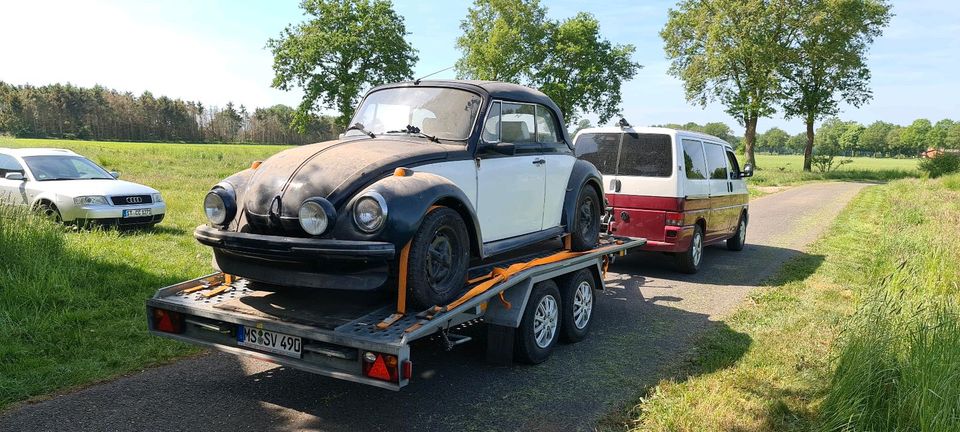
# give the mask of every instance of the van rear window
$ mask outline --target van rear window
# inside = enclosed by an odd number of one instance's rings
[[[619,161],[618,175],[650,177],[671,177],[673,170],[673,159],[671,139],[669,135],[663,134],[646,134],[626,133],[623,137]]]
[[[597,167],[601,174],[608,175],[615,175],[620,137],[620,133],[583,133],[577,139],[575,145],[575,151],[578,158],[588,161]]]

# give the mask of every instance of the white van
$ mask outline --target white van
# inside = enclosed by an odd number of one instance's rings
[[[748,164],[741,168],[730,144],[716,137],[700,133],[664,128],[605,127],[584,129],[574,138],[576,155],[596,165],[603,176],[610,217],[608,229],[612,234],[647,238],[646,250],[676,254],[680,271],[695,273],[700,267],[704,246],[724,242],[730,250],[740,251],[744,245],[748,220],[748,192],[743,178],[753,176],[752,166]]]

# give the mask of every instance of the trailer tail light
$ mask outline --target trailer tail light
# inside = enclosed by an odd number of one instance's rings
[[[366,352],[363,357],[363,373],[367,377],[395,383],[399,382],[399,369],[398,358],[394,355]],[[406,364],[411,362],[405,362],[404,369],[407,368]],[[411,365],[411,373],[412,371],[412,363]]]
[[[684,217],[683,213],[675,213],[669,212],[664,216],[666,216],[665,221],[665,225],[670,226],[683,226]]]
[[[153,329],[162,332],[177,334],[183,333],[184,327],[184,317],[182,313],[170,311],[162,309],[153,309],[152,320],[153,318]]]
[[[412,374],[413,366],[411,361],[407,360],[403,362],[402,363],[402,375],[403,379],[408,380],[412,379]]]

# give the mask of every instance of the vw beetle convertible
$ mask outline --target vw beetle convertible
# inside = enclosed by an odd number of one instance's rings
[[[216,184],[203,200],[208,223],[195,229],[195,238],[214,249],[214,265],[223,272],[274,285],[323,289],[376,290],[398,279],[401,257],[407,260],[407,296],[418,306],[427,307],[452,301],[465,286],[470,264],[520,248],[569,234],[572,250],[589,250],[597,245],[603,208],[601,175],[591,163],[576,159],[558,108],[545,94],[522,86],[497,82],[461,81],[417,81],[384,85],[371,89],[364,97],[347,131],[337,140],[287,149]]]

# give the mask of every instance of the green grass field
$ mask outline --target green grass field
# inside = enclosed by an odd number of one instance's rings
[[[802,155],[780,155],[758,154],[756,158],[759,169],[755,171],[755,175],[747,181],[751,189],[751,194],[755,196],[764,194],[767,187],[789,186],[801,183],[817,181],[872,181],[885,182],[891,180],[921,176],[918,170],[919,159],[874,158],[864,157],[844,158],[854,161],[826,173],[817,172],[816,168],[811,172],[802,172],[803,160]]]
[[[147,335],[143,303],[159,287],[211,272],[209,250],[192,239],[192,230],[204,221],[200,203],[208,188],[219,180],[285,148],[278,146],[131,143],[16,139],[0,137],[0,147],[58,147],[71,149],[112,170],[120,171],[123,179],[146,184],[161,191],[169,208],[166,219],[153,230],[124,232],[112,230],[75,231],[50,225],[7,211],[0,215],[0,292],[0,333],[6,338],[0,346],[0,409],[17,401],[100,380],[197,352],[196,348]],[[761,169],[750,183],[765,185],[784,185],[827,178],[855,179],[858,174],[870,179],[916,175],[915,161],[859,159],[842,169],[846,178],[799,173],[800,156],[759,156]]]
[[[740,431],[937,431],[960,430],[960,254],[955,244],[960,235],[960,173],[937,180],[908,179],[866,189],[851,203],[808,254],[787,265],[781,273],[724,322],[735,332],[747,334],[752,341],[743,356],[729,347],[743,341],[730,339],[729,332],[706,335],[699,343],[695,360],[677,373],[678,378],[666,380],[649,390],[624,420],[614,421],[613,429],[689,431],[735,430]]]

